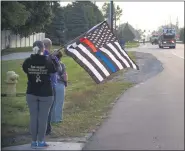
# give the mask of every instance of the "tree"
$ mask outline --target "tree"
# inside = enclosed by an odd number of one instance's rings
[[[45,26],[51,23],[51,20],[53,16],[52,14],[51,7],[51,2],[45,1],[21,1],[20,3],[24,4],[29,11],[31,15],[28,20],[27,20],[25,25],[20,27],[19,29],[19,33],[21,33],[25,35],[27,35],[31,34],[35,32],[39,32],[44,31]]]
[[[54,2],[52,5],[52,11],[54,16],[52,20],[51,24],[47,25],[47,27],[45,29],[46,33],[46,37],[50,38],[51,39],[53,44],[59,45],[63,45],[65,42],[65,31],[64,14],[64,8],[60,7],[60,4],[58,2]]]
[[[135,36],[131,29],[130,28],[128,23],[126,23],[124,28],[121,28],[119,31],[118,36],[120,40],[124,40],[125,42],[132,41],[134,40]]]
[[[118,35],[118,37],[120,37],[121,39],[123,32],[123,31],[125,28],[127,24],[130,30],[131,30],[134,35],[136,39],[140,39],[142,34],[142,33],[141,29],[137,30],[133,28],[133,26],[128,23],[123,23],[123,25],[122,23],[118,29],[118,33],[117,31]]]
[[[30,15],[30,12],[26,10],[26,9],[25,5],[22,4],[18,2],[14,1],[15,2],[11,1],[2,1],[1,4],[1,9],[2,9],[1,11],[2,15],[1,13],[2,20],[1,25],[2,29],[9,29],[20,26],[25,25],[26,20],[27,20]]]
[[[95,4],[89,1],[81,1],[81,2],[79,1],[80,4],[84,6],[88,21],[88,28],[90,28],[103,21],[104,20],[102,12],[101,12]]]
[[[50,24],[52,18],[51,3],[53,2],[43,1],[17,1],[13,2],[2,2],[3,8],[2,6],[3,29],[7,29],[7,28],[13,31],[14,33],[19,34],[22,36],[27,36],[35,32],[39,32],[44,31],[45,26],[48,24]]]
[[[85,9],[83,5],[79,5],[81,4],[78,2],[73,2],[72,4],[68,5],[65,9],[65,22],[67,30],[66,36],[67,40],[71,40],[82,34],[86,31],[88,30],[88,20],[87,15],[85,11]]]
[[[93,4],[94,12],[94,16],[96,16],[96,24],[100,23],[100,22],[104,21],[103,15],[101,11],[99,10],[98,6],[92,3]]]
[[[120,20],[120,18],[122,15],[122,10],[119,6],[118,4],[114,14],[115,26],[115,30],[116,28],[116,21]]]
[[[142,35],[142,31],[143,30],[140,29],[136,30],[136,37],[139,41],[140,40]]]
[[[115,3],[113,3],[113,15],[114,13],[113,17],[113,21],[115,22],[114,26],[116,29],[116,20],[117,22],[120,18],[122,14],[122,10],[118,5],[115,9]],[[108,19],[110,16],[110,3],[104,3],[102,7],[103,14],[105,19]]]
[[[89,1],[77,1],[70,4],[69,4],[64,8],[66,31],[66,37],[68,41],[73,39],[79,36],[86,31],[97,24],[103,21],[103,15],[96,5]]]

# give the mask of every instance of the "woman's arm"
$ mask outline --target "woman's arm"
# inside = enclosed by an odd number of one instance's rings
[[[60,62],[58,68],[57,67],[57,72],[59,76],[62,76],[65,70],[65,68],[64,64]]]
[[[67,81],[68,79],[66,69],[65,65],[63,63],[63,75],[64,81],[68,82]]]
[[[65,65],[62,63],[61,62],[62,70],[63,70],[61,74],[63,80],[66,87],[67,87],[67,86],[68,82],[67,84],[68,78]]]
[[[52,73],[56,73],[57,71],[56,65],[54,64],[52,60],[48,57],[47,60],[47,66],[49,74]]]

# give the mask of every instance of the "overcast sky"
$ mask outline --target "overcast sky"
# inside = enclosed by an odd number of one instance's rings
[[[119,7],[123,10],[123,14],[120,20],[120,24],[121,23],[129,22],[134,28],[138,28],[144,30],[144,29],[149,30],[156,30],[160,25],[164,25],[166,23],[164,22],[169,23],[171,17],[171,21],[174,25],[176,22],[178,16],[179,24],[179,26],[182,27],[184,26],[184,2],[115,2],[115,4],[121,6]],[[96,5],[101,9],[104,2],[96,2]],[[66,6],[69,2],[61,2],[62,7],[63,6]]]

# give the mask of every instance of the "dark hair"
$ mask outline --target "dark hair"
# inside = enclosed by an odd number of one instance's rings
[[[60,60],[63,56],[62,52],[60,51],[58,51],[56,55],[56,57]]]

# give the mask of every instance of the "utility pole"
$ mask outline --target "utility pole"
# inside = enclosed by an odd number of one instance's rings
[[[170,14],[170,25],[168,25],[172,28],[171,16]]]
[[[110,26],[113,33],[113,1],[111,0],[110,3]]]
[[[179,23],[178,18],[177,16],[176,23],[176,30],[180,29],[179,28]]]
[[[114,17],[115,21],[114,26],[116,31],[116,13],[114,13]]]

